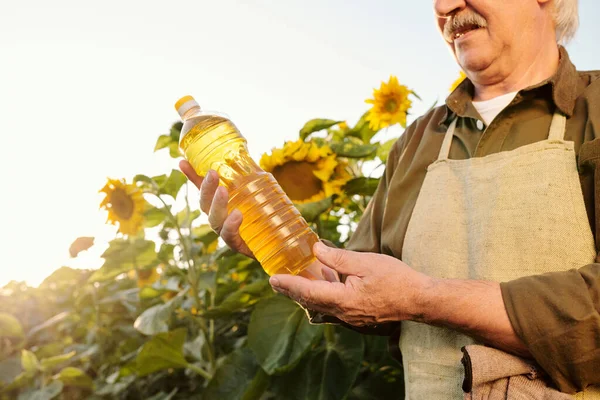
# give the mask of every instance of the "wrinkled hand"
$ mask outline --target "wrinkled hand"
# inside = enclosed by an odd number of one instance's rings
[[[414,270],[400,260],[384,255],[372,253],[361,253],[327,247],[320,242],[314,245],[315,254],[321,263],[346,276],[345,282],[319,281],[312,281],[302,277],[287,275],[274,275],[270,280],[273,289],[293,299],[306,308],[334,316],[347,323],[356,326],[374,325],[392,321],[418,319],[421,305],[421,293],[434,282],[431,278]]]
[[[179,165],[181,170],[188,178],[200,191],[200,209],[207,214],[210,227],[218,234],[231,249],[252,258],[255,258],[253,254],[239,234],[239,229],[242,222],[242,215],[240,211],[235,209],[229,214],[227,207],[229,196],[227,189],[223,186],[219,186],[219,177],[216,171],[212,170],[208,171],[206,177],[199,176],[187,160],[182,160]]]

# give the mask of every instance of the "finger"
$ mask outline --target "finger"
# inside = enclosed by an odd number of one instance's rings
[[[327,246],[320,242],[317,242],[313,247],[315,255],[322,263],[341,274],[361,276],[364,270],[363,254],[347,250],[332,248]]]
[[[270,282],[273,288],[277,291],[288,296],[305,307],[315,310],[325,312],[331,314],[337,310],[337,305],[340,300],[344,298],[343,293],[344,284],[338,283],[323,281],[310,280],[303,277],[290,275],[275,275],[270,278]]]
[[[208,216],[208,222],[212,229],[220,235],[224,222],[227,217],[228,213],[227,207],[228,199],[228,194],[227,190],[223,187],[218,187],[215,192],[210,209]]]
[[[203,177],[199,176],[195,171],[191,165],[187,160],[181,160],[179,164],[179,166],[181,170],[194,185],[199,189],[200,189],[203,181]]]
[[[220,235],[228,246],[233,249],[247,256],[254,258],[254,255],[240,235],[239,230],[243,219],[242,214],[238,209],[234,209],[226,218],[220,231]]]
[[[201,185],[200,192],[200,207],[202,211],[208,214],[211,210],[213,199],[215,197],[215,193],[218,187],[218,176],[216,172],[212,170],[209,170]]]
[[[330,282],[340,282],[339,276],[337,272],[337,271],[334,270],[326,266],[322,266],[321,269],[322,274],[325,279]]]

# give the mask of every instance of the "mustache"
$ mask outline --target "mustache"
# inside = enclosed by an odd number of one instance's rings
[[[487,27],[487,22],[484,17],[480,14],[473,10],[466,10],[448,18],[444,26],[443,36],[445,40],[451,43],[454,41],[455,34],[465,27],[471,26],[475,26],[483,28]]]

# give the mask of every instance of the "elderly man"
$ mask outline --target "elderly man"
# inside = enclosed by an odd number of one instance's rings
[[[445,105],[434,109],[412,124],[391,150],[385,174],[346,251],[317,244],[314,250],[330,281],[310,281],[302,277],[279,275],[271,277],[271,286],[309,308],[358,327],[401,322],[400,347],[402,351],[407,399],[438,399],[462,397],[463,369],[461,347],[478,342],[507,353],[535,359],[559,390],[570,393],[586,390],[578,398],[600,398],[600,391],[591,385],[600,383],[600,264],[595,263],[597,254],[600,182],[600,141],[594,139],[600,134],[600,72],[578,72],[559,43],[573,36],[578,24],[577,0],[435,0],[434,6],[440,31],[468,78],[448,98]],[[242,217],[238,211],[226,215],[227,194],[213,170],[204,182],[185,161],[180,167],[201,189],[201,208],[210,214],[210,223],[233,249],[252,255],[237,233]],[[343,283],[336,280],[328,267],[344,276]]]

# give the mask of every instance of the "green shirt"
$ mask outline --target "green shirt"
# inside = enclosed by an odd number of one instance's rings
[[[396,143],[390,153],[385,173],[375,194],[347,246],[350,250],[381,253],[402,259],[402,248],[408,225],[428,167],[437,157],[449,123],[455,116],[459,116],[450,154],[450,159],[467,159],[515,149],[519,147],[547,139],[553,114],[557,108],[568,117],[565,140],[574,141],[583,194],[591,228],[596,238],[596,249],[600,243],[600,233],[596,228],[600,212],[600,134],[600,71],[579,72],[571,62],[565,49],[561,47],[559,69],[552,78],[532,87],[520,91],[512,102],[487,127],[472,104],[474,87],[467,79],[447,98],[445,106],[435,108],[414,122]],[[582,389],[589,384],[600,383],[600,263],[584,266],[580,269],[523,278],[501,284],[503,298],[512,325],[535,359],[562,391],[571,392]]]

